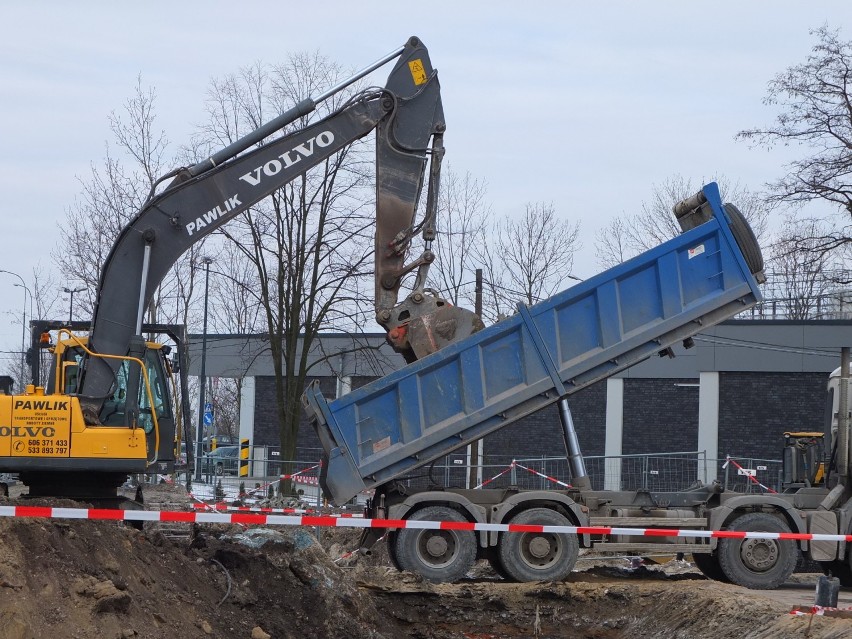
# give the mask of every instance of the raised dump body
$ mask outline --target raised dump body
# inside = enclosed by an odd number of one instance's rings
[[[302,400],[321,440],[326,456],[320,480],[325,496],[340,505],[363,490],[376,487],[447,454],[595,382],[619,372],[755,305],[761,298],[754,272],[763,267],[747,264],[746,256],[761,255],[748,226],[733,207],[722,205],[716,185],[711,183],[699,195],[700,207],[680,221],[684,229],[703,221],[674,239],[530,307],[519,306],[517,314],[329,403],[314,384],[306,390]]]

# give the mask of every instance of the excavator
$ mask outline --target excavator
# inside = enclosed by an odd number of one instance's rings
[[[386,330],[389,343],[409,361],[417,360],[459,337],[471,334],[484,326],[476,314],[450,304],[426,286],[428,270],[435,257],[430,245],[436,237],[436,209],[445,127],[439,82],[425,46],[414,36],[403,45],[316,98],[306,98],[282,114],[195,165],[178,168],[157,180],[146,203],[118,236],[103,265],[96,293],[94,313],[85,338],[62,326],[52,349],[52,370],[47,385],[28,384],[22,394],[0,395],[0,472],[18,473],[30,494],[109,500],[131,474],[170,473],[175,463],[176,419],[167,349],[142,337],[153,328],[143,325],[143,315],[157,287],[178,258],[197,243],[247,209],[359,139],[374,133],[376,146],[375,303],[376,321]],[[318,105],[395,59],[385,87],[360,90],[329,116],[275,139],[266,139],[314,111]],[[412,239],[421,232],[425,247],[417,258],[407,261]],[[415,220],[424,182],[426,187],[426,207],[419,223]],[[407,275],[414,277],[410,293],[400,302],[400,290]]]

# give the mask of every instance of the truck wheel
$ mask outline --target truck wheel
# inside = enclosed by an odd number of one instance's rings
[[[786,582],[793,573],[799,554],[795,541],[771,539],[732,539],[720,539],[717,555],[722,572],[732,583],[752,589],[774,589]],[[789,533],[790,529],[786,523],[779,518],[766,513],[748,513],[733,521],[727,530]]]
[[[223,476],[224,474],[224,468],[222,463],[217,463],[216,467],[215,468],[215,474],[218,476]]]
[[[421,575],[424,579],[435,583],[456,581],[465,576],[476,560],[477,546],[474,530],[446,530],[405,528],[397,532],[395,547],[395,555],[401,568]],[[467,521],[459,512],[448,507],[432,506],[415,512],[408,520],[413,521],[438,521],[463,522]]]
[[[573,569],[579,553],[578,535],[565,533],[504,532],[500,534],[498,545],[498,555],[500,563],[508,577],[519,582],[546,581],[558,581],[568,576]],[[508,524],[529,525],[572,526],[568,519],[555,511],[545,508],[534,508],[522,512],[514,517]]]
[[[753,231],[744,216],[734,204],[725,203],[724,208],[730,219],[731,223],[731,230],[738,245],[752,274],[757,274],[764,270],[764,261],[761,250]]]
[[[393,567],[400,571],[403,570],[400,565],[396,555],[397,531],[390,531],[386,540],[388,553],[390,561]]]
[[[695,553],[692,555],[693,561],[701,573],[710,579],[722,582],[729,582],[728,578],[724,574],[720,566],[715,552],[713,553]]]

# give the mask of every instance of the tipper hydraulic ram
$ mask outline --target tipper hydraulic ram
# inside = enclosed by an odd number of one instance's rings
[[[329,403],[314,384],[305,391],[302,400],[321,440],[325,456],[320,482],[325,496],[341,505],[365,489],[375,488],[470,443],[587,386],[623,370],[757,304],[761,299],[757,280],[762,277],[762,258],[751,230],[736,207],[721,202],[717,184],[713,183],[675,208],[684,232],[680,236],[532,306],[519,305],[517,314]]]

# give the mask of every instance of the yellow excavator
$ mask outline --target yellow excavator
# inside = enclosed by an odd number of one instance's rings
[[[85,339],[69,328],[51,327],[57,332],[48,384],[41,386],[36,375],[22,394],[0,396],[0,472],[18,473],[32,494],[109,499],[130,474],[171,472],[175,465],[176,415],[165,348],[147,339],[142,317],[155,290],[179,257],[214,230],[356,140],[374,132],[376,143],[375,307],[377,321],[387,332],[390,343],[410,362],[482,327],[481,320],[469,311],[455,307],[426,288],[426,274],[435,256],[429,248],[436,235],[436,205],[445,126],[437,73],[422,42],[414,36],[401,47],[316,98],[306,98],[281,115],[199,163],[174,170],[157,181],[147,202],[118,236],[101,270],[93,317]],[[396,60],[384,87],[363,90],[329,116],[292,133],[259,143],[312,111],[319,104],[385,64]],[[406,262],[411,242],[420,231],[426,246],[417,258]],[[429,167],[425,210],[421,220],[415,225],[416,209]],[[399,302],[401,282],[407,274],[415,275],[411,293]],[[49,327],[33,327],[36,333]]]

